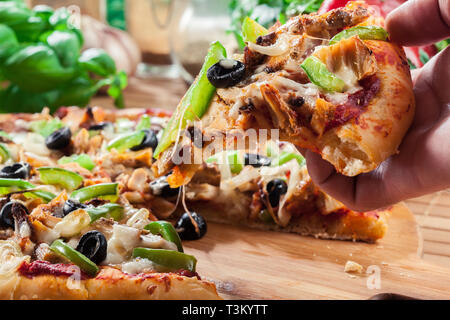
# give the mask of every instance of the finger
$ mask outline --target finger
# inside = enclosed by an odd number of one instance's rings
[[[354,205],[354,179],[350,177],[346,177],[337,173],[333,166],[328,162],[322,159],[320,155],[308,150],[305,154],[305,159],[306,157],[308,171],[314,183],[320,188],[331,196],[342,202],[348,206]]]
[[[432,58],[418,73],[415,80],[414,92],[416,97],[416,112],[413,126],[427,127],[435,123],[440,116],[441,116],[442,110],[450,101],[450,90],[448,90],[448,84],[450,80],[450,68],[448,67],[450,64],[450,47],[448,47]]]
[[[402,190],[396,190],[395,185],[385,178],[386,167],[388,167],[389,160],[384,163],[378,168],[372,172],[353,177],[348,177],[337,173],[333,166],[318,155],[311,151],[307,151],[305,155],[307,162],[308,171],[313,181],[318,187],[331,196],[345,204],[349,208],[353,210],[362,212],[376,209],[390,205],[402,200]]]
[[[386,26],[392,40],[397,43],[404,46],[414,46],[430,44],[446,38],[450,36],[450,1],[446,0],[410,0],[405,3],[390,13],[387,17],[386,22]]]

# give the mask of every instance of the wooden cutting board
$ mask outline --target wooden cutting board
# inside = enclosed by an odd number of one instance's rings
[[[421,299],[450,299],[450,269],[425,262],[419,258],[421,240],[413,214],[402,204],[395,206],[389,221],[389,229],[385,238],[375,244],[322,240],[290,234],[267,232],[220,224],[209,223],[207,235],[203,239],[184,243],[186,252],[195,255],[198,260],[198,272],[205,278],[215,282],[222,297],[226,299],[367,299],[378,293],[397,293]],[[355,261],[364,267],[362,274],[349,274],[344,272],[344,266],[348,260]]]

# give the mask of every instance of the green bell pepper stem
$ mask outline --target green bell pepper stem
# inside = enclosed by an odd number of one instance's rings
[[[55,185],[59,185],[68,190],[74,190],[78,188],[82,185],[84,178],[80,175],[72,171],[61,168],[55,167],[41,167],[37,169],[40,174],[40,180],[45,184]]]
[[[51,244],[50,248],[52,251],[66,258],[79,267],[82,271],[86,272],[89,276],[94,276],[100,271],[97,265],[85,256],[68,245],[61,240],[56,240]]]
[[[93,185],[80,189],[73,191],[70,196],[70,199],[76,200],[80,202],[85,202],[92,199],[100,197],[111,196],[118,196],[118,183],[105,183]]]
[[[148,115],[144,114],[140,119],[140,120],[136,127],[136,131],[148,129],[152,128],[151,127],[151,119]]]
[[[251,42],[255,43],[258,37],[266,35],[269,31],[264,27],[253,20],[247,16],[244,20],[242,24],[242,31],[243,37],[245,42]]]
[[[271,166],[274,167],[280,166],[294,159],[296,159],[299,165],[301,166],[304,164],[305,160],[303,156],[302,155],[288,152],[282,152],[278,157],[272,160]]]
[[[82,167],[90,171],[91,171],[95,168],[95,164],[91,158],[86,154],[80,154],[78,155],[73,155],[69,157],[64,157],[58,160],[58,164],[62,165],[64,164],[73,163],[77,163]]]
[[[20,190],[34,189],[37,187],[36,186],[27,181],[20,179],[0,179],[0,188],[4,187],[7,188],[17,188]],[[33,191],[28,192],[37,197],[41,198],[47,202],[53,200],[56,196],[50,192],[41,190],[37,190]]]
[[[184,252],[180,237],[179,236],[177,232],[171,223],[166,221],[153,221],[144,227],[144,229],[148,230],[153,234],[157,235],[161,235],[164,239],[175,244],[176,244],[177,247],[179,252]]]
[[[133,257],[138,257],[147,259],[166,269],[169,269],[170,271],[183,270],[187,270],[193,272],[196,270],[196,265],[197,261],[195,257],[181,252],[170,250],[158,249],[138,248],[133,249]]]
[[[206,163],[218,163],[222,161],[223,161],[223,153],[225,152],[226,154],[226,158],[228,166],[229,165],[231,172],[236,174],[241,172],[244,166],[244,160],[242,154],[242,153],[237,150],[232,150],[234,151],[227,151],[220,152],[206,159]]]
[[[387,31],[383,28],[378,26],[358,26],[346,29],[337,34],[330,40],[329,45],[333,45],[341,40],[349,38],[356,35],[362,40],[381,40],[385,41],[389,35]]]
[[[109,151],[113,149],[115,149],[120,152],[127,150],[142,143],[142,142],[145,137],[145,132],[143,131],[138,131],[136,132],[131,133],[123,135],[122,135],[114,139],[108,144],[107,149]]]
[[[106,217],[108,216],[112,217],[115,221],[119,221],[123,218],[124,209],[123,207],[117,204],[112,203],[108,203],[101,206],[93,208],[90,208],[86,209],[91,219],[91,223],[95,222],[97,220],[102,217]]]
[[[217,41],[211,44],[203,65],[199,74],[182,99],[173,116],[172,116],[163,132],[162,136],[154,153],[155,158],[169,147],[175,142],[177,141],[180,131],[186,127],[187,122],[199,119],[206,113],[216,89],[209,81],[207,78],[207,72],[210,67],[222,59],[226,58],[226,50],[221,43]]]
[[[328,91],[343,92],[345,87],[345,82],[334,74],[329,71],[326,66],[321,60],[314,56],[310,56],[306,59],[305,59],[301,65],[302,69],[305,71],[308,77],[312,83]]]
[[[10,158],[10,154],[8,149],[5,145],[1,144],[0,145],[0,163],[3,163]]]

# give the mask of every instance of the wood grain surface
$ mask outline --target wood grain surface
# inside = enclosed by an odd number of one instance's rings
[[[408,207],[414,214],[420,228],[418,234],[420,249],[419,255],[426,261],[450,268],[450,191],[443,191],[438,193],[429,195],[419,198],[409,200],[405,202]],[[188,86],[180,79],[163,80],[165,79],[146,79],[130,78],[129,85],[125,92],[125,100],[128,107],[154,107],[163,108],[169,110],[174,110],[180,99]],[[111,99],[104,97],[98,97],[93,100],[93,105],[98,105],[104,107],[112,107]]]
[[[196,256],[198,260],[198,272],[203,276],[215,282],[222,297],[234,299],[367,299],[376,294],[384,292],[400,294],[422,299],[450,299],[450,269],[425,262],[417,255],[420,250],[418,230],[413,214],[402,204],[394,207],[389,223],[389,229],[385,238],[375,244],[359,243],[343,241],[322,240],[290,234],[256,230],[240,227],[210,223],[208,233],[203,239],[184,243],[185,251]],[[364,268],[361,274],[344,273],[344,266],[348,260],[357,262]]]

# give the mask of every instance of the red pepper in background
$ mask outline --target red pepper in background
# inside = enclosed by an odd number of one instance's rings
[[[423,66],[426,61],[437,53],[438,51],[435,45],[426,45],[428,46],[414,47],[404,47],[406,55],[409,60],[415,67],[419,68]],[[399,6],[407,0],[365,0],[366,3],[377,8],[382,16],[385,17],[393,10]],[[345,6],[350,0],[325,0],[318,11],[319,14],[322,14],[330,10]]]

